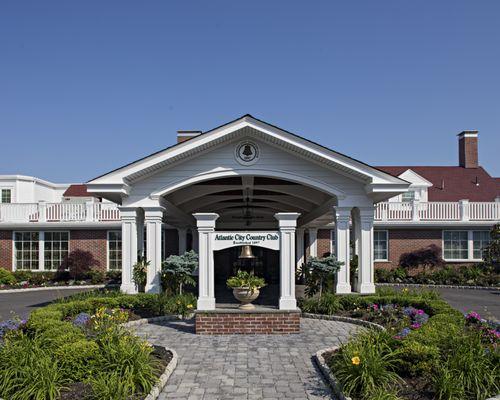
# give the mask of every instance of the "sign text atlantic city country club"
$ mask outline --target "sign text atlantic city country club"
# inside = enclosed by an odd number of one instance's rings
[[[279,249],[279,234],[276,232],[215,232],[213,236],[215,250],[234,246],[249,245],[259,246],[274,249]]]

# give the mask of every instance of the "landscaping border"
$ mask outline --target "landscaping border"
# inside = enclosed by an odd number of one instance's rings
[[[100,284],[98,285],[63,285],[32,287],[20,289],[0,289],[0,294],[5,293],[14,293],[31,292],[38,291],[55,290],[59,289],[63,290],[74,289],[97,289],[109,287],[109,288],[116,287],[111,285]]]
[[[313,358],[322,375],[332,389],[334,393],[337,400],[351,400],[351,398],[344,395],[341,390],[340,385],[334,376],[326,362],[324,358],[324,354],[330,352],[338,350],[340,346],[334,346],[320,350],[315,354]]]
[[[372,322],[354,318],[342,316],[328,315],[318,314],[306,313],[302,313],[302,317],[305,318],[315,319],[328,320],[343,322],[349,323],[360,326],[364,327],[373,328],[380,331],[385,331],[386,329],[381,325]]]
[[[458,289],[481,290],[487,290],[500,291],[500,287],[496,286],[472,286],[450,285],[427,284],[405,283],[388,283],[376,283],[375,286],[382,286],[403,287],[426,288],[439,288]]]

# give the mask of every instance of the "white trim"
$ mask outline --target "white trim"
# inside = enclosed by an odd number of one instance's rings
[[[39,237],[40,243],[43,243],[43,250],[41,245],[39,244],[39,270],[51,272],[56,271],[54,270],[46,270],[45,267],[45,233],[50,232],[48,233],[60,232],[67,233],[68,235],[68,256],[71,252],[71,231],[69,230],[59,230],[55,229],[57,230],[46,230],[40,231],[40,235]],[[43,240],[40,239],[41,238],[43,238]]]
[[[490,232],[485,229],[442,229],[442,257],[444,261],[448,262],[452,262],[461,263],[466,262],[470,263],[481,262],[484,260],[482,259],[478,259],[474,258],[474,253],[473,232]],[[444,232],[467,232],[467,259],[448,259],[444,257],[445,253],[444,244]]]
[[[121,269],[115,269],[111,270],[110,267],[110,255],[109,242],[110,244],[109,233],[112,232],[120,232],[120,236],[121,234],[121,230],[119,229],[108,229],[110,230],[106,230],[106,271],[121,271]],[[123,247],[123,243],[122,241],[122,245]]]

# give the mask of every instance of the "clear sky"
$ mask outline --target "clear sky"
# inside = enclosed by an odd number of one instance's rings
[[[0,174],[14,173],[32,175],[57,182],[82,182],[174,143],[176,130],[207,130],[247,113],[373,165],[457,165],[457,133],[464,129],[480,130],[480,162],[492,175],[500,177],[500,0],[400,1],[258,1],[133,1],[1,0],[0,5]]]

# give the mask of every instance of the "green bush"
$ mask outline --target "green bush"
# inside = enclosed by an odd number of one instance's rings
[[[437,368],[439,364],[439,349],[437,346],[433,345],[424,344],[410,337],[406,340],[402,341],[402,344],[400,348],[401,354],[401,371],[407,372],[408,375],[412,377],[427,376],[431,376]]]
[[[95,362],[99,354],[99,347],[96,342],[84,338],[74,339],[61,343],[59,347],[53,352],[59,366],[63,377],[75,382],[79,382],[85,380],[92,372],[95,367]]]
[[[356,396],[367,400],[372,399],[373,392],[382,390],[386,391],[390,390],[398,384],[401,380],[396,371],[400,359],[398,350],[394,350],[393,340],[389,334],[383,331],[368,330],[359,334],[346,344],[342,346],[329,362],[329,366],[334,373],[342,387],[344,393],[350,396]]]
[[[299,300],[299,306],[302,311],[306,313],[322,314],[327,315],[331,315],[337,313],[341,308],[341,297],[332,293],[324,293],[321,298],[307,298]]]
[[[17,282],[15,277],[13,273],[3,268],[0,268],[0,285],[12,285],[16,283]]]
[[[101,373],[96,376],[89,377],[87,381],[92,387],[92,400],[99,400],[103,399],[110,400],[120,400],[132,398],[135,387],[133,376],[128,370],[126,374],[120,374],[117,372]]]

